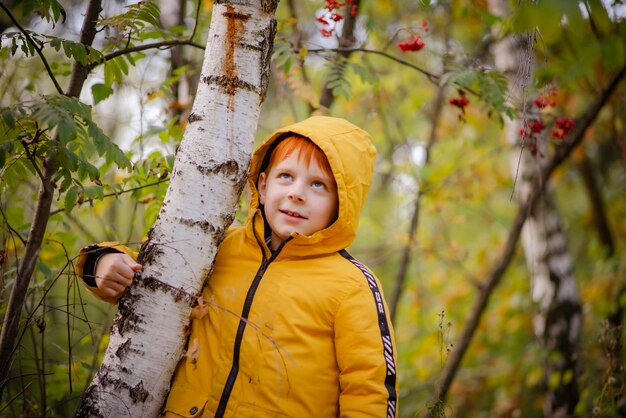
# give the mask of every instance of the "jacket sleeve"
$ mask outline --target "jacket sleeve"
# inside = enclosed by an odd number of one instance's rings
[[[342,302],[335,319],[335,342],[336,356],[340,372],[340,399],[339,403],[340,417],[397,417],[398,388],[396,352],[393,331],[380,285],[375,277],[368,270],[363,270],[365,277],[355,285]]]
[[[126,253],[136,260],[138,253],[123,245],[117,242],[104,242],[87,246],[81,249],[75,267],[76,273],[81,279],[90,293],[102,300],[115,305],[120,300],[117,298],[113,298],[101,292],[98,288],[95,281],[95,270],[98,259],[104,254],[113,253]]]

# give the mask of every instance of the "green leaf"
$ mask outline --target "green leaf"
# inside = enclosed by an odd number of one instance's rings
[[[61,143],[65,144],[72,140],[76,135],[77,127],[73,120],[66,118],[61,118],[57,126],[57,130]]]
[[[106,61],[104,66],[104,70],[105,84],[111,86],[115,83],[122,83],[123,79],[123,72],[121,68],[120,69],[120,64],[123,63],[126,72],[128,71],[128,67],[123,58],[122,57],[118,57],[111,60]]]
[[[75,205],[77,201],[79,189],[77,186],[73,185],[66,191],[64,199],[64,208],[65,212],[69,214],[71,212]]]
[[[1,114],[4,124],[10,129],[14,129],[15,127],[15,119],[13,114],[10,109],[6,108],[3,108]]]
[[[84,45],[80,43],[75,43],[73,47],[73,53],[74,57],[77,61],[83,65],[87,65],[87,53],[86,49]]]
[[[62,43],[60,38],[53,38],[50,42],[50,46],[52,47],[58,52],[62,46]]]
[[[99,25],[102,26],[115,28],[120,32],[126,32],[130,29],[133,32],[141,34],[146,26],[156,28],[160,28],[160,12],[157,5],[153,2],[149,1],[140,1],[140,2],[126,6],[127,11],[119,15],[100,20]]]
[[[105,84],[101,83],[93,84],[91,88],[94,101],[94,105],[106,99],[113,93],[113,89]]]

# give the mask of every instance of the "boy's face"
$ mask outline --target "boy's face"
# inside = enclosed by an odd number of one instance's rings
[[[299,157],[298,153],[292,153],[282,160],[274,164],[269,171],[260,173],[258,184],[260,203],[264,205],[264,211],[266,219],[272,231],[270,249],[275,249],[293,232],[308,236],[329,226],[336,219],[338,207],[337,187],[334,178],[328,175],[312,159],[308,167]]]

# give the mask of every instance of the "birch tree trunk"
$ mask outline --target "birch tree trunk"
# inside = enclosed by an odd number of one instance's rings
[[[530,275],[532,299],[537,308],[533,315],[533,328],[537,337],[547,350],[544,381],[546,392],[543,409],[545,417],[563,417],[572,415],[580,396],[578,381],[581,372],[579,359],[582,318],[580,298],[574,274],[573,260],[566,247],[566,239],[550,185],[548,182],[540,199],[531,209],[522,230],[522,243]],[[507,140],[511,147],[511,167],[515,182],[515,196],[521,203],[527,200],[547,158],[542,157],[541,147],[547,142],[540,138],[536,141],[539,148],[536,155],[532,155],[528,147],[524,147],[519,133],[526,117],[536,117],[528,107],[525,95],[527,84],[532,78],[533,68],[532,37],[508,36],[494,45],[494,56],[497,69],[506,74],[509,80],[509,95],[513,105],[521,110],[522,118],[505,120],[505,132]],[[499,16],[506,16],[506,0],[489,0],[489,6],[492,12]]]
[[[277,0],[215,1],[200,82],[183,140],[177,154],[172,177],[161,211],[140,253],[140,261],[144,267],[122,299],[111,331],[110,340],[103,362],[86,392],[76,416],[105,417],[153,417],[158,415],[168,392],[172,374],[183,353],[191,311],[211,271],[217,248],[233,218],[240,193],[246,181],[249,161],[261,105],[267,89],[270,57],[276,26],[274,17]]]

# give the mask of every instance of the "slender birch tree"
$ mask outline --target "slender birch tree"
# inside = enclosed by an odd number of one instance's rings
[[[76,416],[107,417],[157,417],[167,394],[172,373],[183,353],[191,311],[211,271],[217,248],[234,216],[239,196],[245,184],[250,155],[260,109],[268,85],[270,56],[276,27],[274,17],[277,1],[215,1],[200,81],[182,143],[177,153],[173,174],[161,211],[142,248],[139,258],[144,267],[120,302],[103,362],[86,392]]]
[[[531,297],[536,306],[533,316],[533,326],[536,337],[547,350],[544,384],[546,390],[543,409],[545,417],[558,417],[571,416],[580,398],[579,380],[580,374],[580,344],[582,317],[580,297],[574,274],[573,260],[566,246],[567,241],[549,181],[544,179],[546,183],[543,194],[532,208],[524,224],[521,237],[531,282]],[[513,106],[520,109],[519,117],[505,119],[505,135],[512,151],[510,159],[515,185],[515,196],[521,202],[526,202],[533,188],[533,182],[539,178],[544,162],[545,131],[539,134],[544,136],[544,140],[538,139],[536,152],[520,139],[520,130],[531,121],[540,121],[537,111],[528,106],[527,89],[533,75],[533,35],[522,36],[507,36],[494,45],[494,57],[497,69],[505,74],[509,80],[509,96]],[[489,0],[490,11],[499,16],[506,16],[508,4],[503,0]]]

